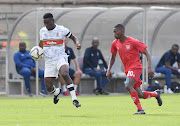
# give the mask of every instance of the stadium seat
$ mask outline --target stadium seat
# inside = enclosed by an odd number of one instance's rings
[[[155,69],[161,58],[161,56],[152,56],[152,69],[155,74],[154,73],[154,78],[165,78],[165,75],[160,73],[155,72]]]

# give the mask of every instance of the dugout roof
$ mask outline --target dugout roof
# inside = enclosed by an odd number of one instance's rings
[[[91,46],[92,41],[93,37],[99,38],[100,44],[99,48],[102,52],[105,59],[111,56],[110,52],[110,48],[111,44],[114,39],[113,32],[113,28],[115,25],[120,23],[125,25],[126,31],[126,35],[136,38],[148,45],[148,49],[153,56],[161,56],[163,53],[171,48],[172,44],[176,43],[179,44],[180,25],[179,24],[180,20],[180,16],[179,9],[175,8],[157,7],[144,8],[136,7],[117,7],[113,8],[95,7],[84,7],[80,8],[39,8],[30,10],[22,14],[17,20],[14,24],[13,28],[9,34],[9,39],[7,46],[7,60],[6,64],[7,78],[9,78],[9,73],[14,73],[15,69],[13,58],[14,53],[18,50],[18,46],[19,42],[24,41],[27,45],[27,49],[31,49],[33,46],[38,45],[39,41],[39,30],[44,27],[43,22],[43,18],[44,13],[51,12],[54,16],[54,18],[57,24],[62,25],[70,29],[71,32],[79,38],[82,48],[80,51],[77,51],[72,41],[69,41],[68,46],[74,48],[75,56],[83,56],[86,48]],[[42,59],[39,63],[40,68],[44,66]]]

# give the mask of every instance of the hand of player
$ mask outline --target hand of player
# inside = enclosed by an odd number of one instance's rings
[[[154,77],[154,73],[151,68],[152,67],[148,67],[148,74],[150,79],[153,79]]]
[[[110,80],[112,77],[112,75],[110,71],[108,70],[106,73],[107,78],[110,82]]]
[[[76,43],[76,47],[79,51],[81,49],[81,45],[78,43]]]

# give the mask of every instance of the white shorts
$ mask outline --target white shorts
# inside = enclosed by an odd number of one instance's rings
[[[59,59],[54,61],[49,62],[45,62],[45,70],[44,77],[56,77],[57,79],[59,71],[59,70],[61,66],[66,64],[67,65],[69,66],[68,59],[68,57],[67,56],[63,56]]]

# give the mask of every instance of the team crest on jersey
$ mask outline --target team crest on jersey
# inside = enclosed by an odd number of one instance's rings
[[[130,50],[128,49],[130,49],[130,45],[126,45],[126,49]]]
[[[70,50],[68,50],[68,54],[70,54]]]
[[[57,32],[56,36],[57,34],[57,37],[59,37],[59,33]]]

